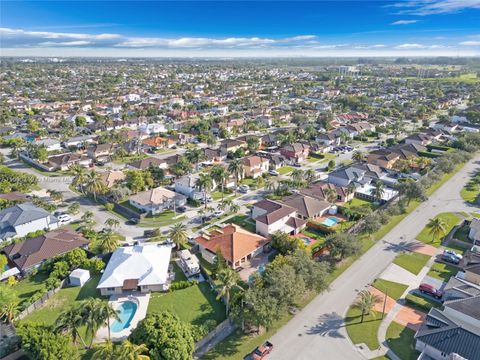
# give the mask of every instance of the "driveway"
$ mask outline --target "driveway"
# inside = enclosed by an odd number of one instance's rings
[[[416,210],[406,217],[381,240],[355,262],[332,283],[329,290],[319,295],[270,339],[275,347],[269,358],[274,359],[317,359],[321,353],[322,359],[342,360],[359,359],[363,358],[348,338],[344,326],[344,315],[360,290],[364,289],[390,265],[397,254],[416,237],[419,230],[423,228],[429,219],[442,212],[473,212],[476,208],[464,202],[459,195],[461,188],[467,183],[469,175],[477,169],[480,156],[468,163],[425,202],[419,205]]]

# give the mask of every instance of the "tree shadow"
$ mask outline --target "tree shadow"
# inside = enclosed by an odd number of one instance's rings
[[[397,253],[400,253],[406,250],[410,250],[413,243],[407,241],[403,241],[397,244],[386,241],[382,241],[385,245],[385,250],[390,251]]]
[[[346,337],[340,333],[340,329],[344,326],[344,318],[336,313],[332,312],[332,313],[319,316],[318,320],[318,324],[314,326],[307,330],[307,335],[320,335],[325,337],[340,338]]]

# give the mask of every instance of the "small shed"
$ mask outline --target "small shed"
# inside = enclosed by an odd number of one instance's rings
[[[88,270],[79,268],[72,271],[69,277],[69,281],[70,285],[75,286],[83,286],[90,278],[90,273]]]

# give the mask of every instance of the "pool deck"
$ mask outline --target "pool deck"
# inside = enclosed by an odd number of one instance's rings
[[[135,297],[138,301],[138,306],[134,316],[131,322],[129,327],[119,332],[111,332],[111,341],[121,341],[126,339],[130,334],[132,330],[136,328],[139,322],[145,318],[150,298],[150,293],[141,293],[135,292],[133,293],[125,293],[121,295],[112,295],[109,300],[109,302],[115,310],[117,309],[121,303],[126,301],[130,301],[129,296]],[[108,329],[105,325],[97,331],[95,338],[95,342],[102,342],[108,339]],[[114,319],[109,321],[113,323]]]

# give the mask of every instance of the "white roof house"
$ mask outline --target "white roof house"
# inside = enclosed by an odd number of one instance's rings
[[[171,244],[166,245],[158,243],[149,243],[119,248],[114,252],[103,274],[97,287],[103,295],[120,294],[124,291],[139,291],[143,292],[167,290],[169,285],[169,267],[171,252]]]

